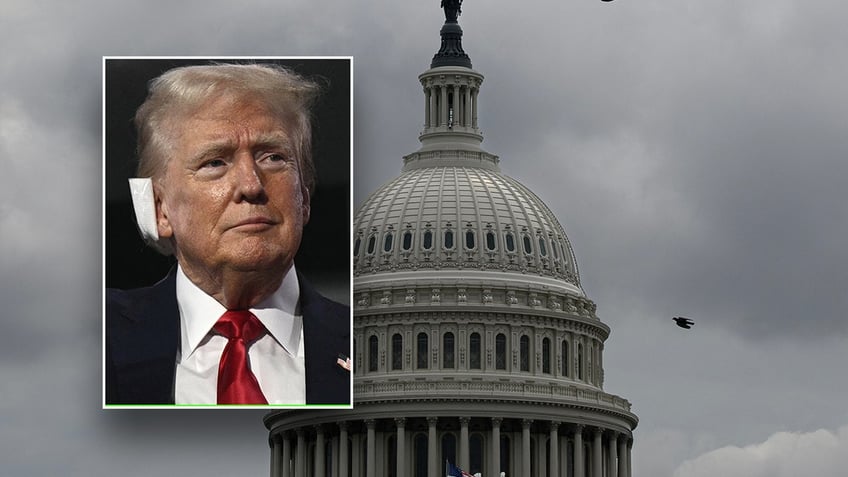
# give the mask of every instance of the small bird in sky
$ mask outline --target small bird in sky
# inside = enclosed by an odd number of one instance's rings
[[[694,321],[690,319],[683,317],[674,317],[673,319],[679,327],[687,329],[692,329],[690,328],[694,325]]]

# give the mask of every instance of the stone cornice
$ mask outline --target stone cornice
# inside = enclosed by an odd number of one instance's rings
[[[391,420],[401,416],[407,419],[432,417],[436,415],[441,419],[454,417],[459,418],[490,418],[494,416],[505,419],[560,422],[560,427],[573,425],[613,430],[629,436],[639,423],[638,417],[629,411],[590,401],[574,402],[541,402],[537,400],[514,400],[486,397],[471,399],[419,397],[410,397],[406,399],[386,400],[356,400],[354,410],[286,410],[272,411],[264,417],[265,426],[272,432],[305,428],[312,429],[315,424],[384,419]]]
[[[395,402],[404,401],[458,399],[466,402],[495,399],[499,401],[543,403],[553,405],[581,405],[596,409],[606,408],[612,410],[630,413],[631,403],[625,399],[596,389],[580,386],[551,383],[509,381],[505,382],[462,380],[445,380],[441,381],[427,380],[418,381],[402,380],[395,381],[381,380],[358,380],[354,385],[354,394],[356,402]]]

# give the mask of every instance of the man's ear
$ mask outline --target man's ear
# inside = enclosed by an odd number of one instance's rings
[[[306,186],[301,187],[302,195],[302,210],[303,224],[306,225],[309,221],[311,209],[310,205],[311,203],[311,198],[309,190]]]
[[[154,203],[155,201],[156,221],[159,239],[167,239],[173,237],[173,229],[169,220],[169,214],[167,204],[163,199],[163,195],[160,188],[155,186]]]

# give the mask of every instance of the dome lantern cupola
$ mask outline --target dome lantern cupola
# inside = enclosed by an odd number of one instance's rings
[[[425,97],[424,112],[424,127],[419,136],[421,147],[417,152],[404,157],[404,170],[425,167],[452,165],[471,165],[498,171],[498,157],[484,151],[481,147],[483,136],[478,126],[478,93],[484,76],[472,68],[470,59],[461,46],[462,30],[457,21],[461,0],[446,0],[441,3],[445,10],[446,21],[441,30],[441,47],[432,60],[430,69],[419,75]]]

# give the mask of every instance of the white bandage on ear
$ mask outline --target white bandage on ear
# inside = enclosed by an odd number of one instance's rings
[[[129,178],[129,184],[133,206],[139,231],[144,241],[166,255],[171,253],[171,247],[169,241],[159,239],[155,201],[152,182],[152,178]]]

